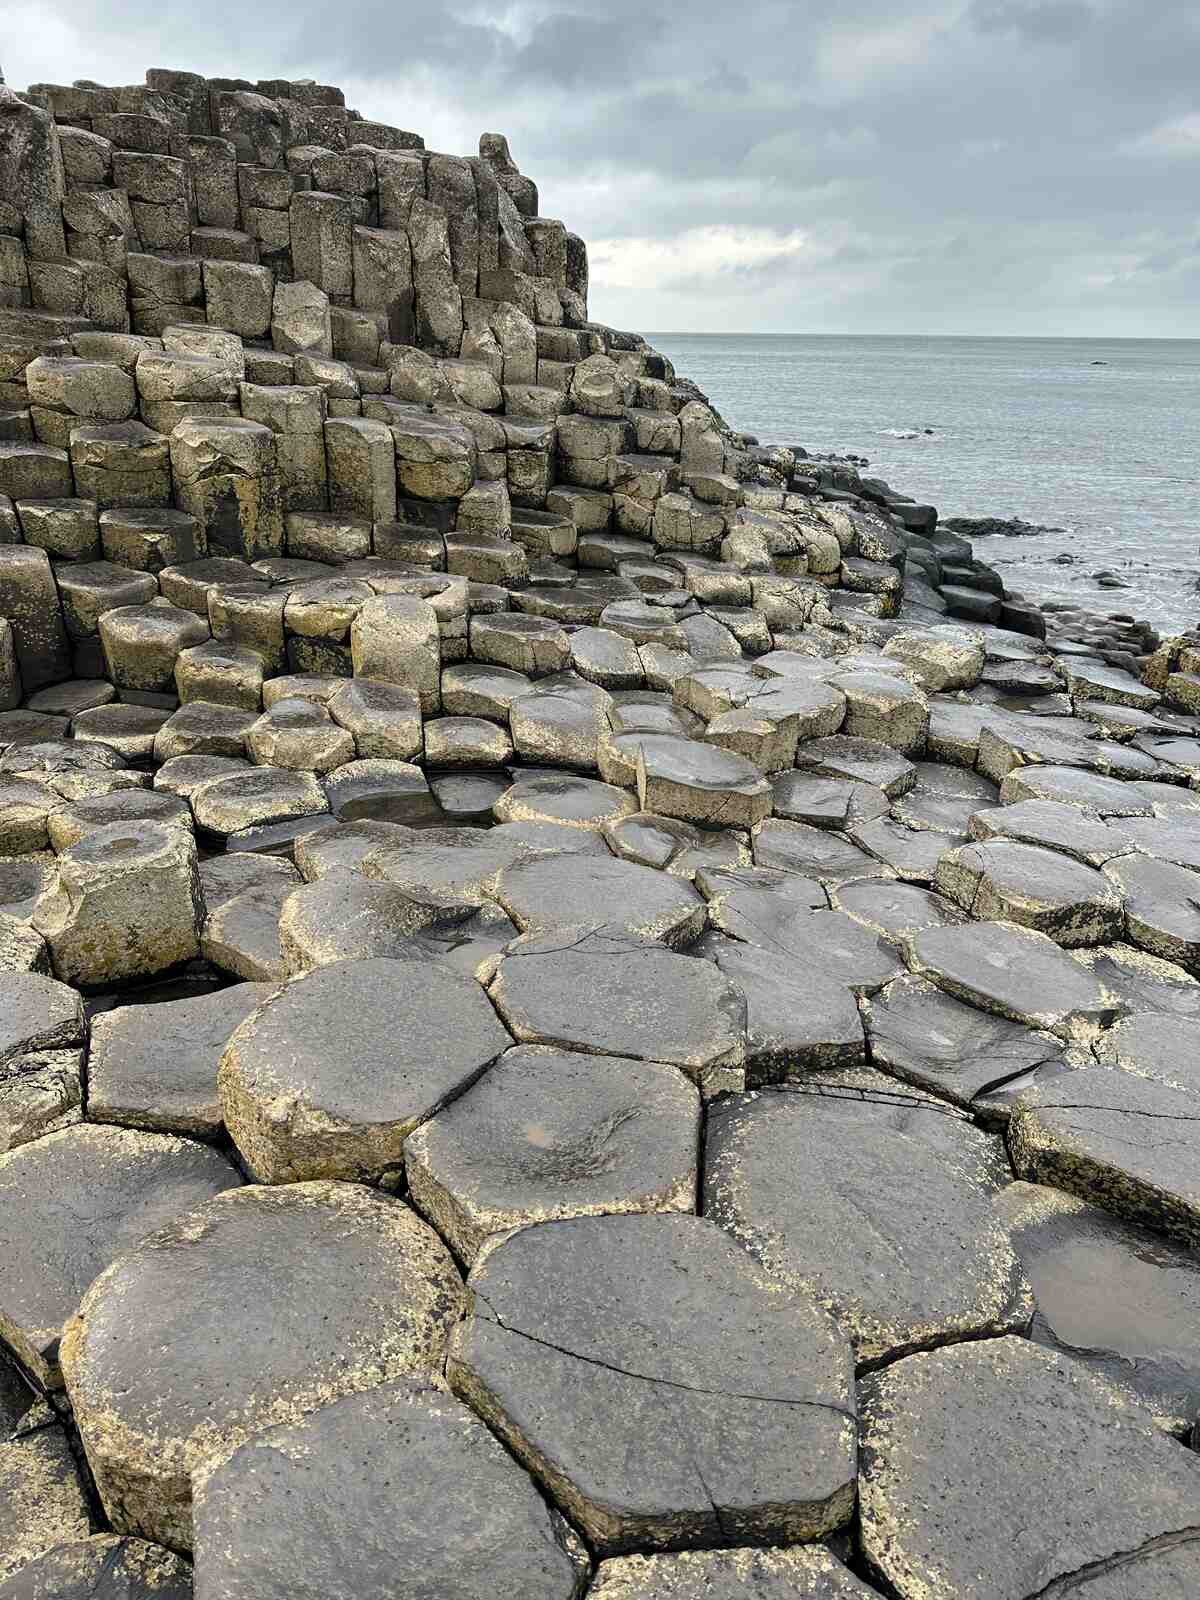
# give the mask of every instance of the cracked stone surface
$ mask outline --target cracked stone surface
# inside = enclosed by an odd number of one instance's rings
[[[464,1600],[485,1600],[519,1591],[533,1600],[573,1600],[581,1594],[588,1570],[587,1553],[562,1517],[547,1507],[528,1476],[468,1407],[443,1391],[409,1382],[389,1383],[335,1400],[298,1421],[270,1429],[244,1443],[228,1460],[200,1474],[195,1499],[195,1572],[198,1591],[217,1600],[289,1600],[301,1590],[336,1600],[388,1600],[399,1580],[414,1593],[453,1592]]]
[[[525,1229],[482,1254],[469,1278],[470,1316],[453,1334],[447,1372],[455,1392],[468,1399],[602,1555],[730,1542],[783,1542],[820,1537],[848,1519],[853,1503],[855,1409],[848,1343],[812,1299],[771,1285],[753,1262],[711,1222],[693,1216],[578,1218]]]
[[[523,932],[548,933],[586,921],[602,922],[615,933],[660,940],[672,948],[689,945],[704,930],[706,915],[704,899],[684,880],[623,861],[574,854],[549,856],[515,865],[501,873],[495,898]]]
[[[716,979],[709,965],[648,942],[617,936],[600,927],[564,929],[560,936],[528,935],[510,944],[489,986],[490,996],[511,1033],[521,1042],[550,1045],[583,1052],[661,1061],[680,1067],[696,1081],[704,1097],[745,1086],[746,1004],[742,994],[728,980]]]
[[[316,1182],[273,1188],[249,1187],[223,1194],[152,1233],[99,1276],[85,1295],[64,1341],[63,1362],[68,1392],[101,1499],[114,1529],[186,1551],[192,1544],[192,1472],[274,1425],[296,1421],[328,1402],[406,1375],[429,1379],[443,1361],[448,1332],[462,1309],[462,1286],[449,1254],[435,1234],[402,1203],[356,1185]]]
[[[7,1582],[0,1582],[1,1600],[192,1600],[192,1570],[186,1561],[161,1547],[143,1540],[102,1534],[87,1538],[86,1534],[72,1541],[59,1543],[25,1566]]]
[[[886,1072],[966,1108],[981,1111],[1000,1089],[1062,1058],[1063,1042],[1055,1036],[963,1003],[923,978],[906,975],[886,985],[878,994],[863,998],[861,1008],[872,1062]]]
[[[253,1180],[269,1185],[332,1178],[394,1186],[400,1178],[406,1136],[450,1099],[468,1087],[512,1042],[477,983],[438,964],[426,966],[399,960],[379,959],[336,963],[317,969],[271,995],[233,1030],[220,1058],[218,1089],[225,1124]]]
[[[1200,1150],[1195,1137],[1200,1118],[1200,1095],[1115,1067],[1093,1066],[1029,1087],[1014,1103],[1008,1143],[1017,1175],[1058,1187],[1089,1200],[1120,1217],[1145,1224],[1191,1245],[1200,1244]]]
[[[1200,1458],[1161,1435],[1145,1412],[1078,1363],[1024,1340],[1007,1338],[911,1356],[862,1383],[861,1545],[868,1560],[904,1600],[1019,1600],[1078,1592],[1093,1600],[1179,1600],[1200,1582]]]
[[[501,1057],[470,1090],[412,1133],[404,1145],[404,1163],[412,1201],[469,1268],[488,1238],[510,1228],[577,1215],[694,1210],[702,1103],[695,1085],[677,1068],[663,1063],[575,1053],[541,1046],[518,1046]]]
[[[10,1590],[13,1595],[37,1591],[23,1588],[31,1565],[64,1539],[86,1538],[91,1529],[88,1505],[64,1429],[57,1425],[45,1406],[36,1406],[0,1437],[0,1593]]]
[[[723,1100],[710,1111],[705,1156],[704,1211],[759,1260],[773,1280],[812,1297],[832,1313],[852,1340],[858,1363],[874,1364],[927,1346],[1023,1329],[1032,1311],[1026,1282],[993,1202],[1009,1175],[1002,1145],[943,1104],[870,1071],[814,1074],[785,1088]]]

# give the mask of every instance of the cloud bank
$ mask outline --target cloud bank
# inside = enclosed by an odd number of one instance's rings
[[[1200,10],[1192,0],[748,0],[741,3],[541,0],[417,7],[406,0],[262,0],[131,8],[117,0],[8,0],[4,69],[10,85],[86,77],[114,83],[138,81],[151,64],[223,75],[311,77],[340,84],[364,114],[422,131],[430,147],[472,153],[482,129],[506,132],[522,168],[538,180],[544,214],[560,216],[591,245],[594,315],[641,330],[1200,336]]]

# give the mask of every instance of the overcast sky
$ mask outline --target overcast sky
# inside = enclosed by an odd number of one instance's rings
[[[696,0],[544,0],[438,5],[435,0],[176,0],[136,6],[125,0],[7,0],[3,66],[10,86],[86,77],[109,83],[137,82],[151,64],[246,77],[311,77],[340,84],[363,114],[423,132],[429,147],[472,154],[481,130],[506,132],[520,167],[540,183],[543,214],[560,217],[590,243],[593,316],[643,331],[878,332],[1200,337],[1200,7],[1195,0]]]

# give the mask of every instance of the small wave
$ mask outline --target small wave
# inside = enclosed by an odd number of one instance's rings
[[[901,440],[912,440],[922,437],[921,431],[917,430],[887,429],[881,431],[881,436]]]

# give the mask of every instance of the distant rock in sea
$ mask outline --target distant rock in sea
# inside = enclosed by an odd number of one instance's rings
[[[1007,519],[985,517],[981,518],[960,518],[942,519],[941,525],[968,538],[979,538],[995,536],[1010,537],[1029,536],[1048,533],[1061,533],[1068,531],[1061,527],[1033,524],[1018,518]]]

